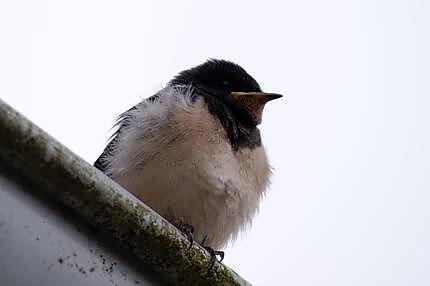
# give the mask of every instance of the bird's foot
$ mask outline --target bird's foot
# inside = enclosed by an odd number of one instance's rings
[[[185,234],[188,239],[190,243],[189,249],[190,248],[191,248],[193,244],[194,240],[194,236],[193,235],[194,231],[194,227],[191,225],[187,223],[184,223],[183,220],[179,219],[177,219],[172,221],[172,224],[176,227],[184,234]]]
[[[217,260],[217,256],[221,257],[220,258],[219,262],[222,262],[224,258],[225,254],[224,251],[215,250],[211,247],[207,246],[203,246],[209,253],[211,257],[211,264],[208,270],[208,272],[211,271],[214,266],[214,265]]]

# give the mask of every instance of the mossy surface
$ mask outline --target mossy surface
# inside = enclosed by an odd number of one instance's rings
[[[102,173],[80,158],[6,104],[0,100],[0,162],[13,168],[43,190],[48,192],[62,203],[72,209],[101,231],[112,236],[124,248],[134,253],[150,267],[176,285],[250,285],[229,268],[220,263],[216,263],[210,272],[208,270],[211,264],[209,255],[199,245],[193,245],[190,249],[188,240],[173,226]]]

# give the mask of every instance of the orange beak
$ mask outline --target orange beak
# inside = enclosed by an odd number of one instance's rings
[[[241,101],[243,97],[245,97],[252,98],[258,102],[263,105],[269,101],[280,98],[283,96],[280,94],[275,93],[257,92],[231,92],[231,94],[232,98],[236,101]]]

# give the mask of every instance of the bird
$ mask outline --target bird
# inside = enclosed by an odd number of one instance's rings
[[[229,242],[234,240],[240,231],[249,227],[261,200],[268,187],[272,171],[261,138],[258,126],[262,120],[263,108],[268,101],[283,97],[279,94],[263,92],[256,80],[239,65],[230,61],[218,59],[209,59],[203,63],[179,73],[154,95],[142,101],[119,116],[115,125],[116,129],[105,149],[93,165],[99,169],[173,224],[191,236],[191,241],[198,241],[208,249],[212,255],[220,255],[222,260],[225,252],[219,250]]]

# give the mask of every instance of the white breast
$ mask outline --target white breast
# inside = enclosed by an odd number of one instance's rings
[[[263,146],[252,149],[243,148],[238,151],[233,151],[226,136],[225,131],[217,118],[210,113],[201,97],[192,104],[189,98],[171,88],[163,91],[169,94],[153,102],[142,102],[133,113],[136,119],[121,136],[114,156],[108,159],[110,167],[106,172],[114,179],[167,219],[180,219],[194,226],[194,237],[199,242],[207,235],[207,244],[212,247],[219,248],[236,235],[240,229],[249,224],[258,207],[259,200],[267,185],[270,169]]]

